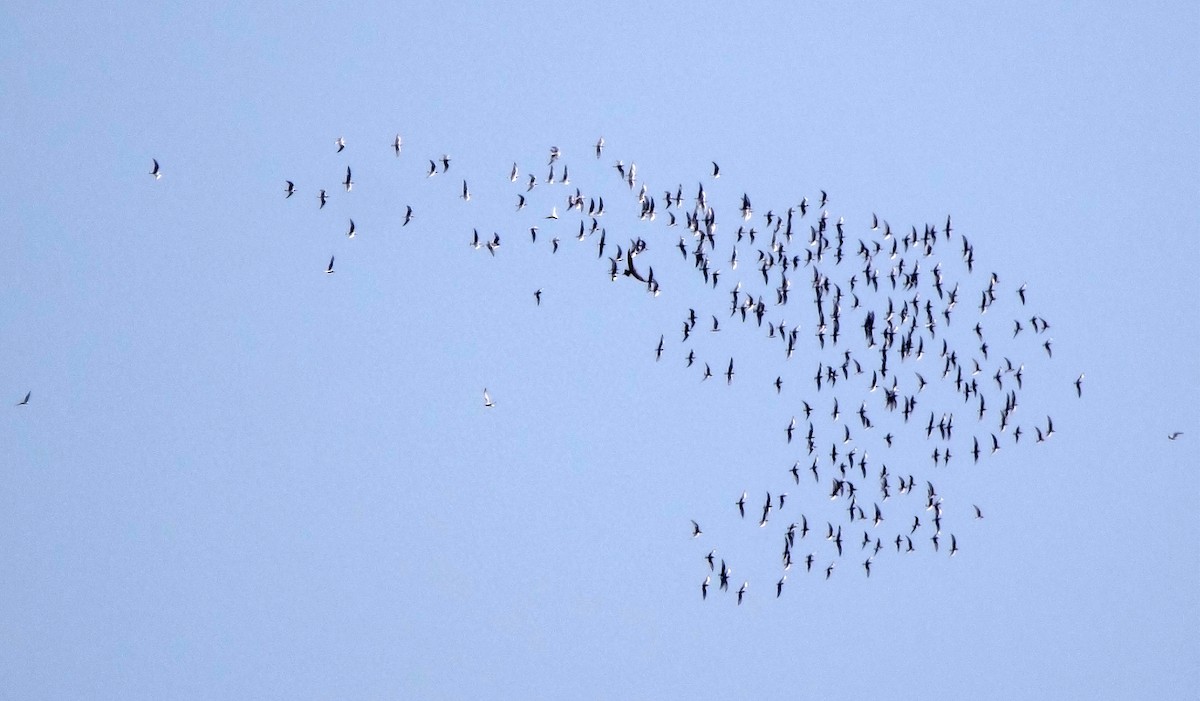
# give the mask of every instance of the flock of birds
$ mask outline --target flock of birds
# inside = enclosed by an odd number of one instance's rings
[[[713,537],[699,523],[719,519],[755,528],[779,544],[773,595],[781,597],[792,572],[828,580],[846,559],[866,577],[891,558],[922,552],[958,554],[960,518],[984,519],[981,507],[945,499],[936,482],[954,466],[979,464],[1006,448],[1046,442],[1056,433],[1052,417],[1025,408],[1027,365],[1039,375],[1053,362],[1052,323],[1029,307],[1028,289],[979,266],[972,243],[955,229],[952,218],[896,228],[878,215],[853,225],[829,212],[830,198],[824,190],[764,212],[747,193],[723,200],[712,190],[722,171],[716,162],[695,187],[653,187],[639,177],[636,162],[612,161],[610,180],[590,191],[573,184],[564,152],[554,146],[536,165],[543,178],[514,163],[506,175],[514,209],[533,246],[544,245],[555,255],[567,235],[594,246],[596,263],[614,283],[639,286],[651,297],[662,295],[667,265],[675,276],[693,275],[705,292],[653,344],[653,361],[671,360],[704,383],[719,376],[730,386],[739,375],[735,357],[713,357],[702,337],[739,332],[773,355],[780,368],[761,378],[763,393],[782,398],[777,438],[792,457],[778,468],[772,483],[716,500],[719,506],[690,525],[694,541]],[[706,545],[697,552],[699,596],[732,591],[739,606],[749,593],[750,580],[733,583],[733,556]],[[501,234],[482,234],[475,228],[465,237],[471,248],[498,257]],[[421,167],[427,178],[449,175],[452,161],[446,154]],[[472,201],[468,179],[454,179],[458,199]],[[603,161],[606,145],[602,137],[589,149],[588,160]],[[615,216],[626,216],[613,230],[640,232],[610,239],[606,231]],[[356,182],[348,164],[340,185],[349,194]],[[1084,374],[1073,380],[1073,394],[1082,398]],[[399,159],[405,144],[398,134],[390,146]],[[287,201],[299,191],[290,179],[282,190]],[[406,206],[399,227],[413,222],[413,206]],[[321,188],[315,196],[324,209],[332,194]],[[336,255],[331,254],[323,271],[334,274]],[[350,217],[345,237],[356,237],[356,223]],[[159,180],[163,172],[155,159],[150,175]],[[543,289],[532,290],[535,305],[542,305]],[[485,387],[484,408],[497,406]],[[341,137],[334,142],[339,155],[348,147]]]

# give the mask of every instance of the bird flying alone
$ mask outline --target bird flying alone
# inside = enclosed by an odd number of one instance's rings
[[[331,258],[325,271],[326,274],[334,274],[334,261],[335,257],[331,255]]]
[[[17,403],[17,406],[21,406],[28,405],[30,401],[31,397],[31,391],[28,391],[27,393],[21,401]]]
[[[484,404],[485,408],[493,408],[495,405],[490,396],[486,387],[483,391],[483,396]]]
[[[156,159],[152,159],[153,164],[152,169],[149,174],[151,174],[156,180],[162,178],[161,170],[158,162]]]

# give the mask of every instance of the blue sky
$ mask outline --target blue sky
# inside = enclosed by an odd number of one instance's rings
[[[272,4],[178,9],[155,3],[0,9],[0,133],[6,134],[1,201],[0,399],[31,402],[0,411],[0,685],[11,698],[745,698],[775,693],[797,698],[1194,698],[1200,690],[1200,548],[1195,288],[1200,220],[1200,13],[1194,4],[848,3],[585,7],[531,1],[517,7]],[[1027,365],[1017,420],[1027,436],[972,464],[969,436],[995,432],[957,409],[953,461],[935,469],[923,430],[875,407],[870,432],[850,425],[873,467],[935,481],[960,551],[953,559],[923,539],[911,556],[882,550],[865,577],[860,532],[828,499],[828,482],[793,484],[788,467],[811,460],[783,429],[812,402],[823,453],[864,401],[880,401],[861,384],[839,387],[840,423],[812,382],[819,355],[806,267],[794,273],[793,302],[772,315],[802,329],[792,360],[760,329],[726,320],[732,283],[760,286],[756,249],[743,241],[736,272],[727,260],[736,230],[824,191],[832,223],[844,216],[849,254],[877,214],[899,232],[946,220],[975,247],[976,269],[968,275],[954,249],[938,249],[946,280],[964,289],[946,338],[972,348],[979,292],[996,272],[998,301],[983,319],[991,346]],[[666,228],[663,192],[681,186],[690,202],[702,182],[718,215],[719,289],[706,288],[673,247],[684,230]],[[615,283],[564,203],[573,188],[605,198],[609,247],[642,237],[663,292],[654,298],[624,276]],[[795,551],[821,553],[811,575],[794,565],[777,600],[782,531],[803,512],[815,530]],[[660,210],[655,222],[638,220],[638,201],[610,166],[633,161]],[[955,401],[928,347],[919,417]],[[888,501],[881,536],[928,517],[917,495]],[[731,590],[699,596],[712,547],[734,567]],[[756,513],[766,492],[790,494],[765,528],[735,515],[742,490]],[[1024,282],[1030,311],[1053,325],[1040,336],[1008,337]],[[559,147],[573,183],[522,187],[529,172],[544,182],[550,147]],[[736,358],[732,385],[684,366],[689,347],[718,374]],[[823,528],[841,517],[850,553],[832,558]],[[503,238],[495,256],[469,246],[473,229]],[[846,347],[860,348],[861,329],[844,308]],[[680,327],[692,307],[702,320],[685,346]],[[1055,436],[1040,445],[1028,440],[1053,415]],[[427,178],[428,161],[446,154],[450,171]],[[737,214],[743,192],[755,203],[751,223]],[[741,607],[732,590],[750,582]],[[719,314],[722,332],[701,331]]]

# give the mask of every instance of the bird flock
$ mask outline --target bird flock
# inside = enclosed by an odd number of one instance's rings
[[[430,187],[452,188],[465,207],[474,199],[470,181],[485,179],[487,197],[511,198],[511,221],[461,232],[469,248],[498,261],[513,232],[553,260],[569,237],[580,242],[571,252],[585,257],[614,284],[640,287],[650,299],[669,299],[682,310],[675,323],[648,342],[648,360],[701,383],[753,382],[778,411],[775,439],[789,458],[736,493],[715,495],[690,524],[701,601],[720,591],[740,606],[750,594],[750,578],[733,578],[740,554],[723,550],[715,535],[750,528],[778,547],[768,590],[775,599],[787,593],[789,577],[831,580],[846,568],[868,578],[897,558],[936,554],[950,557],[969,547],[966,528],[986,515],[979,505],[943,494],[938,482],[951,472],[978,469],[1005,451],[1031,449],[1055,436],[1054,418],[1037,409],[1029,379],[1055,376],[1053,323],[1039,313],[1027,287],[981,264],[971,242],[945,214],[933,221],[895,226],[878,213],[852,222],[833,214],[829,193],[816,189],[764,208],[747,192],[731,192],[716,161],[688,185],[652,183],[640,176],[636,162],[612,158],[602,137],[581,150],[586,163],[572,170],[566,151],[553,147],[502,172],[449,176],[453,160],[447,154],[416,160]],[[742,374],[734,354],[719,355],[704,336],[737,334],[739,353],[754,355],[753,370]],[[1085,375],[1072,373],[1060,383],[1082,398]],[[411,168],[400,134],[390,144],[400,167]],[[406,204],[393,225],[397,232],[414,222],[414,207]],[[348,163],[341,181],[344,196],[356,185]],[[328,189],[314,188],[319,210],[333,197]],[[299,188],[287,179],[282,196],[290,205]],[[484,409],[499,410],[488,389],[482,389]],[[597,179],[586,187],[571,178],[582,171]],[[530,289],[533,304],[542,307],[545,289]],[[359,231],[350,217],[344,239],[353,240]],[[323,272],[335,273],[336,252],[331,252]],[[336,154],[351,153],[345,139],[337,138]],[[150,173],[157,181],[163,174],[156,159]],[[680,291],[672,298],[667,279]]]

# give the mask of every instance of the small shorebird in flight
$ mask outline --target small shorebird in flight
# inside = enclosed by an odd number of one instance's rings
[[[334,256],[332,256],[325,271],[326,274],[334,274]]]
[[[339,153],[345,149],[345,143],[344,138],[340,137],[335,141],[337,148],[337,152]]]
[[[31,396],[31,391],[28,391],[24,398],[15,406],[21,406],[26,405],[29,403]]]
[[[486,388],[484,388],[483,392],[484,406],[487,408],[493,408],[494,404]]]
[[[295,187],[293,181],[288,180],[290,181],[286,181],[285,194],[285,199],[289,198],[295,194]]]
[[[153,163],[153,167],[149,174],[155,177],[156,180],[161,178],[161,170],[158,162],[156,159],[152,159]]]

